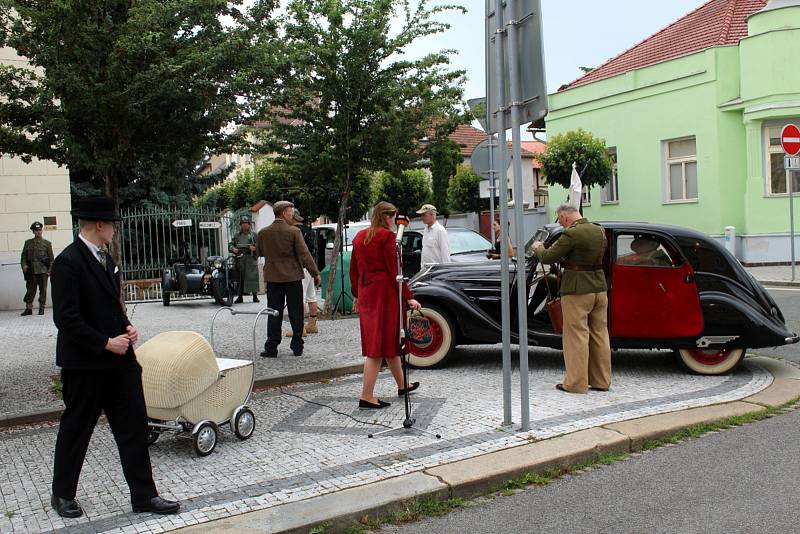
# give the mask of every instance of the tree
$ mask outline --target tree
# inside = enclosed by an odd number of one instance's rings
[[[546,152],[533,155],[542,165],[543,172],[549,184],[556,184],[568,188],[570,184],[573,162],[575,162],[579,173],[583,171],[581,175],[581,183],[588,187],[606,185],[611,178],[613,165],[606,148],[604,139],[594,137],[591,133],[580,129],[557,135],[548,140]]]
[[[433,203],[441,214],[446,217],[449,213],[448,191],[450,180],[456,173],[459,165],[463,162],[459,145],[447,137],[440,137],[432,142],[426,150],[431,166]]]
[[[448,71],[451,51],[432,52],[419,59],[404,58],[407,47],[417,39],[445,31],[450,25],[434,20],[436,15],[449,11],[465,11],[462,7],[447,5],[429,7],[429,0],[292,0],[287,4],[287,21],[284,27],[284,52],[278,67],[282,77],[276,88],[265,93],[265,107],[274,117],[263,135],[265,152],[274,152],[298,182],[304,184],[315,205],[324,206],[326,216],[339,220],[325,306],[330,310],[343,222],[361,215],[361,206],[354,206],[369,197],[369,187],[357,190],[358,180],[373,171],[386,170],[394,174],[413,166],[419,158],[418,141],[436,126],[433,118],[457,115],[457,108],[462,102],[463,71]]]
[[[399,213],[409,216],[413,215],[420,206],[430,201],[432,195],[429,175],[422,169],[403,170],[398,176],[385,171],[377,173],[374,178],[375,190],[374,202],[382,200],[389,201],[397,207]]]
[[[471,213],[478,212],[482,209],[483,203],[480,197],[479,185],[482,178],[472,171],[471,167],[464,165],[460,165],[455,175],[451,178],[448,189],[448,200],[450,208],[453,212]]]
[[[249,114],[245,104],[256,86],[270,85],[274,77],[269,67],[276,27],[268,17],[277,0],[258,0],[245,12],[242,0],[197,2],[192,0],[97,0],[53,2],[32,2],[25,0],[0,0],[0,46],[12,47],[29,61],[33,68],[0,66],[0,152],[18,156],[29,162],[34,156],[68,166],[72,181],[100,189],[120,203],[120,193],[131,193],[134,201],[167,185],[166,191],[189,192],[189,170],[211,150],[229,150],[241,140],[238,131],[226,131],[229,124]]]

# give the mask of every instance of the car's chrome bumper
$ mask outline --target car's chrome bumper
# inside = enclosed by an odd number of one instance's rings
[[[785,339],[786,344],[791,344],[798,343],[800,340],[800,335],[794,334],[793,336],[787,337]]]

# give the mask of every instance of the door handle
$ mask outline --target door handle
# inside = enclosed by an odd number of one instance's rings
[[[662,292],[667,293],[667,291],[664,285],[660,282],[659,281],[658,286],[662,291]]]
[[[694,283],[695,279],[695,276],[692,274],[687,274],[684,280],[685,283],[690,284]]]

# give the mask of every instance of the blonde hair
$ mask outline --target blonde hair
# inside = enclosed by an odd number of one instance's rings
[[[364,241],[365,246],[371,241],[379,228],[391,229],[385,220],[385,215],[389,214],[393,214],[397,212],[397,208],[389,202],[385,201],[382,201],[374,206],[370,226],[367,231]]]

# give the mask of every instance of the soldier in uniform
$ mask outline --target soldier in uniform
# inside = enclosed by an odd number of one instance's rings
[[[35,236],[25,241],[21,255],[21,266],[26,284],[26,292],[24,300],[26,306],[25,311],[20,314],[23,316],[32,315],[32,305],[38,287],[39,295],[39,307],[38,314],[43,316],[46,304],[48,277],[54,257],[51,243],[42,237],[43,226],[38,220],[29,227]]]
[[[558,390],[574,393],[584,393],[589,389],[607,391],[611,383],[611,353],[607,322],[607,284],[602,262],[607,243],[604,229],[582,217],[576,207],[563,203],[557,210],[559,224],[565,228],[564,232],[548,250],[538,241],[532,245],[540,262],[547,263],[560,262],[564,270],[560,287],[561,303],[564,321],[563,332],[563,348],[565,363],[565,377],[563,383],[555,385]]]
[[[256,236],[251,230],[251,222],[249,216],[242,216],[240,219],[240,231],[234,235],[229,246],[229,251],[238,255],[235,261],[235,266],[239,283],[239,294],[236,303],[243,303],[243,292],[252,294],[253,298],[253,302],[259,302],[258,295],[259,285],[257,259],[255,255],[255,243]]]

